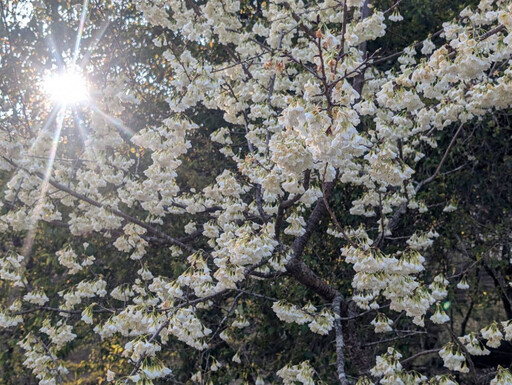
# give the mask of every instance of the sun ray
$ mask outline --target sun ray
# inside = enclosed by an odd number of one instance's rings
[[[105,33],[107,29],[110,24],[110,20],[105,20],[102,24],[98,32],[89,46],[83,57],[80,62],[79,66],[83,68],[85,67],[91,55],[94,50],[98,45]]]
[[[22,250],[22,255],[27,256],[30,254],[34,242],[37,226],[44,202],[45,197],[47,193],[51,176],[62,129],[65,109],[62,108],[57,112],[55,122],[56,122],[56,126],[52,141],[46,169],[43,176],[40,193],[31,216],[28,234],[26,236]]]
[[[60,53],[56,45],[52,35],[49,35],[47,38],[49,43],[49,47],[52,54],[57,64],[57,67],[60,69],[64,68],[64,62]]]
[[[76,63],[80,49],[80,47],[83,31],[87,14],[88,6],[89,2],[88,0],[84,0],[79,24],[79,28],[77,34],[73,55],[72,62],[73,66]]]
[[[58,108],[54,107],[46,119],[46,120],[43,126],[39,131],[36,137],[27,153],[30,153],[33,149],[39,139],[41,134],[46,131],[53,122],[59,110]],[[8,183],[10,183],[14,177],[14,174],[13,176]],[[15,174],[19,170],[16,170]]]
[[[78,110],[73,109],[73,115],[76,126],[79,132],[81,138],[84,145],[84,151],[86,154],[86,159],[90,159],[99,164],[98,160],[100,159],[98,152],[94,144],[88,143],[86,142],[89,137],[89,133],[87,129],[83,123],[83,121]],[[90,152],[90,154],[86,153]]]
[[[83,33],[88,12],[89,0],[83,0],[81,14],[71,62],[68,67],[65,63],[52,35],[48,36],[49,48],[61,73],[47,77],[43,84],[46,91],[52,98],[55,104],[44,125],[38,134],[31,148],[39,140],[41,133],[45,132],[54,121],[56,125],[45,171],[41,179],[41,189],[30,219],[29,229],[22,248],[23,255],[27,256],[31,251],[34,243],[38,222],[42,214],[43,207],[50,184],[49,182],[53,171],[58,145],[63,127],[64,117],[67,107],[71,107],[75,104],[88,99],[88,92],[85,80],[77,70],[83,70],[92,52],[104,35],[110,22],[105,21],[91,43],[87,52],[80,62],[79,66],[76,65],[79,56]],[[110,123],[120,128],[131,137],[134,133],[119,120],[111,117],[91,104],[94,110]],[[77,110],[73,108],[72,111],[76,126],[85,144],[88,136],[88,132],[81,119]],[[96,152],[94,148],[89,148],[94,154]],[[90,158],[95,159],[94,155]]]
[[[120,119],[113,117],[107,114],[100,109],[98,107],[91,103],[91,108],[97,113],[103,117],[103,119],[107,120],[108,122],[121,129],[123,132],[131,137],[136,134],[135,133],[135,132],[124,124]]]

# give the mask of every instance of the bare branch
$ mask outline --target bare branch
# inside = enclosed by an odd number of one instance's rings
[[[458,136],[462,130],[462,129],[464,125],[462,122],[458,128],[444,154],[433,175],[421,182],[416,186],[415,191],[417,192],[420,188],[429,183],[437,177],[444,163]]]
[[[409,363],[422,356],[432,354],[438,353],[441,349],[439,348],[435,349],[426,350],[415,354],[414,355],[402,360],[401,363],[403,365],[407,363]]]

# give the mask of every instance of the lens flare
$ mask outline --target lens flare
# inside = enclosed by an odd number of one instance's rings
[[[87,101],[89,97],[87,83],[85,78],[79,71],[73,70],[63,72],[49,75],[44,79],[43,86],[45,91],[55,103],[65,106],[77,104]]]

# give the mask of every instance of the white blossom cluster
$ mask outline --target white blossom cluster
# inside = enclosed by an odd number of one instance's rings
[[[314,371],[307,360],[297,365],[289,365],[284,367],[277,372],[277,375],[282,378],[284,385],[290,385],[294,384],[298,382],[304,385],[314,385],[315,383],[313,378],[314,374]]]
[[[0,258],[0,278],[3,280],[12,282],[16,286],[24,287],[26,281],[24,278],[24,257],[20,255],[16,256],[13,255]]]
[[[85,298],[104,297],[107,293],[106,289],[107,282],[100,278],[93,281],[88,281],[84,280],[79,282],[74,289],[65,290],[58,292],[59,296],[63,298],[64,301],[62,305],[62,309],[73,309],[77,305],[81,304]]]
[[[43,323],[43,325],[40,329],[41,332],[47,334],[52,343],[58,348],[63,347],[67,343],[75,339],[76,334],[72,333],[72,326],[64,324],[60,321],[54,326],[51,325],[50,320],[46,319]]]
[[[469,368],[465,357],[460,347],[452,342],[449,342],[443,346],[439,353],[444,362],[444,366],[451,370],[460,372],[465,373],[469,372]]]
[[[47,350],[44,346],[42,341],[38,339],[32,334],[29,334],[17,344],[25,351],[25,361],[22,363],[33,372],[41,385],[56,385],[57,383],[56,378],[61,375],[64,375],[68,373],[68,369],[61,364],[58,363],[55,353]]]
[[[20,315],[11,315],[10,312],[4,310],[0,310],[0,327],[4,328],[8,328],[16,326],[21,323],[23,322],[23,317]]]
[[[272,308],[279,319],[288,323],[307,324],[312,332],[322,335],[326,335],[333,328],[335,316],[332,312],[325,308],[318,312],[316,308],[310,303],[301,309],[294,305],[283,301],[278,301],[273,303]]]
[[[180,340],[193,347],[200,350],[205,349],[207,346],[205,338],[212,333],[212,330],[204,326],[198,318],[192,308],[184,308],[178,310],[175,315],[171,319],[168,332],[174,335]]]
[[[512,383],[512,374],[510,370],[499,366],[498,371],[495,377],[491,380],[490,385],[505,385],[511,383]]]
[[[364,309],[378,308],[377,298],[381,295],[391,301],[390,308],[396,311],[405,311],[409,317],[413,317],[413,322],[419,325],[424,325],[423,317],[432,304],[444,298],[447,294],[446,287],[449,283],[441,275],[437,276],[432,284],[427,287],[417,280],[416,274],[424,270],[425,258],[417,251],[411,251],[389,256],[363,243],[361,247],[349,246],[343,248],[342,253],[346,261],[352,264],[356,272],[352,284],[358,294],[352,298]],[[442,310],[439,305],[433,319],[439,322],[446,317],[441,315]],[[387,330],[378,319],[374,321],[380,326],[374,325],[381,331]]]
[[[469,368],[466,361],[465,351],[471,355],[478,356],[489,355],[491,352],[484,346],[486,345],[491,348],[496,348],[500,346],[503,340],[512,341],[512,321],[508,320],[500,323],[494,322],[480,330],[480,333],[473,332],[458,338],[457,343],[449,342],[443,346],[439,353],[444,361],[444,365],[451,370],[457,371],[465,373],[469,372]],[[487,340],[484,345],[483,340]],[[462,349],[461,344],[464,348]]]
[[[70,248],[59,250],[56,254],[58,258],[59,263],[68,269],[68,274],[75,274],[82,270],[84,266],[89,265],[94,261],[94,257],[90,257],[85,261],[80,264],[77,260],[77,256],[75,252]]]
[[[424,383],[427,379],[426,377],[416,372],[410,372],[403,370],[400,360],[402,356],[396,349],[389,347],[386,353],[376,357],[376,365],[371,370],[371,375],[380,378],[379,383],[388,385],[395,384],[419,384]]]
[[[42,290],[36,290],[28,293],[23,296],[23,299],[28,302],[42,306],[47,302],[49,301],[49,299]]]
[[[375,333],[381,333],[388,332],[393,330],[392,327],[393,323],[385,314],[381,313],[379,313],[374,320],[370,321],[372,326],[373,324]]]

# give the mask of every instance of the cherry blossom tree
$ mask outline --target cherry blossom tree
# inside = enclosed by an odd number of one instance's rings
[[[512,1],[483,0],[475,7],[468,6],[422,41],[409,42],[400,52],[386,53],[378,44],[392,24],[403,21],[401,0],[384,7],[369,0],[323,1],[279,0],[250,4],[232,0],[131,0],[128,15],[118,15],[122,20],[137,26],[139,33],[129,45],[110,35],[110,48],[118,53],[148,45],[161,60],[158,68],[139,58],[125,67],[95,58],[108,25],[90,22],[90,7],[105,15],[109,11],[86,1],[69,8],[65,19],[79,30],[71,53],[62,52],[55,28],[44,16],[60,10],[58,5],[15,3],[10,8],[2,2],[2,22],[6,29],[27,12],[38,16],[40,36],[52,36],[58,69],[37,64],[36,51],[19,51],[8,32],[1,51],[7,63],[18,61],[7,81],[18,86],[2,98],[0,167],[6,180],[0,222],[5,242],[0,261],[3,294],[0,325],[18,336],[25,366],[42,385],[72,382],[64,351],[91,333],[121,362],[101,367],[103,380],[121,384],[180,383],[174,373],[186,366],[188,383],[225,383],[224,373],[245,373],[229,383],[451,384],[462,383],[512,384],[512,372],[496,364],[486,374],[477,368],[474,358],[487,355],[512,340],[512,321],[497,311],[486,324],[475,321],[465,333],[456,333],[453,318],[447,313],[449,292],[472,290],[471,273],[482,267],[482,257],[449,273],[433,262],[432,246],[448,235],[436,231],[436,220],[423,219],[399,233],[406,218],[430,218],[428,203],[421,194],[441,178],[450,157],[464,132],[512,104]],[[259,348],[253,327],[263,318],[275,319],[283,330],[322,342],[326,362],[296,358],[302,354],[280,352],[282,366],[253,364]],[[201,180],[188,179],[192,152],[207,156]],[[439,340],[430,348],[403,345],[406,337],[435,334]],[[440,356],[441,366],[409,371],[411,362],[432,355]],[[33,264],[41,254],[53,261],[45,271],[53,280],[45,281]],[[334,258],[317,248],[314,239],[327,239],[336,249]],[[44,235],[56,228],[67,241],[45,245]],[[198,361],[186,364],[175,355],[186,346]],[[442,209],[446,216],[457,212],[456,202],[446,202]],[[369,328],[385,337],[369,340],[360,332]],[[507,297],[509,283],[496,274],[503,295]],[[120,280],[111,278],[117,269],[130,272]],[[103,66],[109,71],[103,78],[92,70]],[[88,49],[81,48],[82,34],[92,42]],[[498,249],[502,260],[510,245]],[[271,312],[258,311],[264,302]]]

